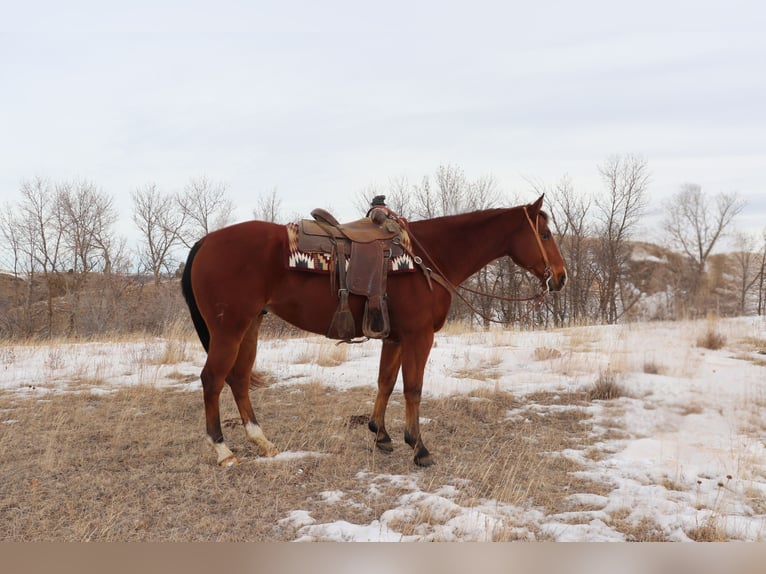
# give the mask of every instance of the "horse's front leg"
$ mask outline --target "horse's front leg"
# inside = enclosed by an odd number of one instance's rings
[[[399,343],[388,340],[384,340],[382,347],[380,360],[378,380],[378,389],[371,419],[368,426],[371,431],[376,434],[376,446],[386,452],[391,452],[393,448],[391,439],[385,428],[385,412],[400,369],[402,358],[401,347]]]
[[[404,388],[406,421],[405,426],[405,440],[415,451],[414,461],[416,465],[426,467],[432,465],[434,461],[427,448],[424,446],[419,424],[419,411],[425,366],[433,343],[433,332],[429,331],[410,341],[402,341],[402,369]]]

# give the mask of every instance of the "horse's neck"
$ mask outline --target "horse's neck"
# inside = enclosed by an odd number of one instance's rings
[[[519,208],[489,210],[414,222],[411,223],[412,233],[427,252],[423,260],[432,259],[437,271],[441,272],[454,284],[459,284],[491,262],[508,254],[512,235],[516,232],[522,219]]]

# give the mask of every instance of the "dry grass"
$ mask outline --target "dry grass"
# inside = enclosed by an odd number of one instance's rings
[[[595,383],[587,390],[587,398],[589,401],[598,400],[610,400],[629,395],[624,387],[618,383],[616,374],[612,371],[608,369],[601,371]]]
[[[462,360],[456,359],[455,363],[456,365],[452,370],[452,374],[456,377],[483,381],[499,379],[502,373],[498,369],[502,361],[502,352],[498,349],[494,349],[487,355],[476,358],[471,351],[466,351],[463,356]]]
[[[221,409],[228,443],[243,463],[227,471],[215,466],[213,453],[203,439],[202,393],[184,393],[144,386],[119,390],[109,396],[86,393],[49,395],[44,402],[0,394],[0,412],[12,412],[13,423],[0,424],[0,472],[4,478],[0,496],[0,541],[242,541],[293,540],[296,528],[279,522],[295,509],[307,510],[318,523],[342,520],[365,524],[377,519],[409,490],[392,483],[380,482],[381,495],[371,494],[369,476],[399,475],[412,477],[422,490],[431,492],[445,485],[460,484],[459,505],[470,506],[483,498],[553,510],[565,504],[566,497],[576,492],[605,494],[610,488],[575,476],[579,464],[556,454],[563,449],[589,444],[588,418],[576,399],[543,394],[528,398],[536,403],[572,406],[543,413],[531,410],[526,422],[509,422],[506,412],[528,405],[505,393],[484,392],[473,396],[428,400],[423,406],[425,438],[438,460],[434,468],[415,469],[411,451],[401,440],[403,412],[401,397],[391,397],[388,427],[395,439],[395,452],[387,456],[372,447],[372,437],[364,423],[371,408],[372,388],[337,392],[317,383],[300,386],[265,388],[255,393],[256,410],[267,434],[284,451],[309,451],[317,455],[291,459],[263,461],[245,440],[232,399],[225,392]],[[450,517],[428,515],[424,510],[400,531],[426,533]],[[341,502],[329,503],[319,495],[333,489],[346,493]],[[512,528],[502,528],[492,534],[499,541],[519,536]]]
[[[698,524],[693,528],[689,529],[686,533],[689,538],[697,542],[724,542],[729,541],[729,537],[719,523],[718,518],[712,514],[709,518]]]
[[[337,366],[345,363],[348,359],[348,344],[339,344],[331,342],[325,342],[320,347],[315,362],[319,366]]]
[[[757,366],[766,367],[766,356],[763,357],[759,356],[755,356],[748,354],[739,354],[735,356],[736,359],[747,361]]]
[[[726,336],[712,328],[708,328],[705,332],[697,338],[696,346],[712,350],[718,350],[724,347],[726,343]]]
[[[626,508],[611,514],[609,524],[614,529],[624,534],[627,542],[666,542],[668,540],[663,531],[662,527],[649,517],[642,517],[637,520],[632,520],[630,517],[632,509]]]
[[[736,341],[736,346],[743,351],[737,354],[736,359],[745,360],[759,366],[766,366],[766,339],[758,337],[749,336],[745,336]]]
[[[304,342],[305,347],[295,355],[293,362],[297,364],[313,364],[325,367],[331,367],[338,366],[344,363],[348,360],[348,344],[338,344],[332,341],[324,339],[318,344]]]
[[[476,332],[476,328],[470,320],[451,320],[446,323],[441,330],[440,333],[444,335],[462,335],[474,333]]]
[[[578,328],[567,329],[566,334],[569,340],[568,345],[572,352],[587,352],[593,350],[595,346],[597,346],[600,340],[597,330],[589,327],[576,327]]]
[[[711,350],[717,350],[721,349],[726,345],[727,339],[725,335],[721,332],[718,317],[710,315],[707,319],[705,332],[698,336],[696,343],[698,348],[699,347]]]
[[[680,407],[679,406],[679,411],[682,416],[697,415],[704,413],[704,407],[700,403],[696,402],[691,402]]]
[[[762,515],[766,515],[766,492],[751,486],[745,489],[745,496],[748,504],[756,514]]]
[[[544,361],[556,359],[561,358],[562,354],[558,349],[551,348],[545,347],[536,347],[533,353],[535,360],[540,361]]]
[[[656,361],[652,360],[646,360],[643,365],[643,372],[647,374],[651,374],[655,375],[664,374],[665,368],[659,365]]]
[[[757,353],[762,355],[766,355],[766,339],[758,337],[748,336],[742,338],[737,342],[749,351]]]

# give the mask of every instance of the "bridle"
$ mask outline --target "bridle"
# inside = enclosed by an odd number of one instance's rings
[[[548,257],[543,245],[539,232],[539,210],[536,216],[534,225],[529,214],[527,206],[524,206],[524,212],[527,220],[531,228],[537,243],[545,265],[543,276],[541,283],[544,288],[544,292],[546,293],[550,292],[550,287],[548,283],[552,275],[552,271]]]
[[[550,291],[549,281],[552,275],[550,263],[539,234],[539,211],[534,222],[529,214],[528,207],[524,205],[523,209],[526,219],[534,235],[545,265],[543,276],[540,280],[541,286],[541,291],[533,296],[525,297],[508,297],[484,292],[460,285],[454,285],[439,268],[425,248],[412,233],[407,221],[392,212],[388,215],[397,221],[407,232],[413,245],[417,246],[429,262],[431,267],[426,266],[421,258],[403,245],[401,245],[412,259],[418,265],[428,281],[429,287],[433,290],[432,280],[440,285],[461,299],[472,312],[488,322],[501,323],[504,322],[487,317],[474,306],[459,290],[465,291],[473,294],[497,300],[509,302],[524,302],[533,301],[534,303],[528,314],[541,306],[546,296]]]

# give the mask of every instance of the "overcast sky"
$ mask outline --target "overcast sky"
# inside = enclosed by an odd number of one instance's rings
[[[462,167],[469,180],[491,174],[508,197],[532,199],[530,180],[554,184],[567,174],[578,192],[601,189],[596,166],[613,154],[639,154],[649,162],[652,204],[691,181],[710,193],[738,191],[749,203],[739,222],[741,228],[759,230],[766,225],[766,6],[761,2],[591,1],[387,1],[213,1],[50,2],[0,0],[0,203],[17,199],[20,181],[40,175],[56,181],[84,177],[116,197],[124,220],[130,223],[130,192],[151,181],[167,192],[180,190],[194,176],[225,182],[242,220],[251,216],[258,195],[276,189],[288,214],[306,214],[315,206],[332,207],[342,218],[354,215],[353,196],[373,184],[385,188],[391,178],[406,176],[413,184],[446,163]]]

